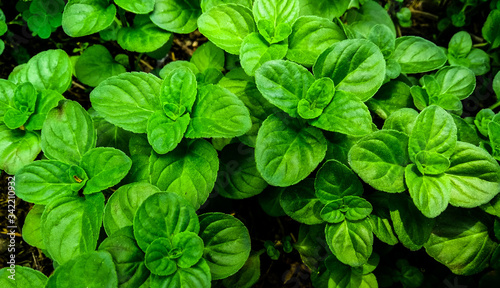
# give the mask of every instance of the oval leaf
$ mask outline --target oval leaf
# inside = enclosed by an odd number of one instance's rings
[[[404,36],[396,39],[396,46],[391,58],[397,61],[401,67],[401,73],[422,73],[438,69],[446,63],[447,58],[444,52],[437,46],[433,43],[420,37],[414,36]]]
[[[168,31],[185,34],[193,32],[197,27],[197,19],[202,13],[199,0],[155,0],[155,7],[153,13],[150,15],[151,21],[159,27]]]
[[[65,7],[62,16],[62,26],[65,33],[72,37],[80,37],[89,35],[105,29],[113,23],[117,11],[115,5],[106,0],[71,0]]]

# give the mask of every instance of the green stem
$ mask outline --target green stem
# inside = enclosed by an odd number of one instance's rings
[[[500,106],[500,101],[498,101],[498,102],[489,107],[489,109],[493,110],[494,109]]]

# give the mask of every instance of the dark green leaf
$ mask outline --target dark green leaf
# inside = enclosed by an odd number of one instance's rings
[[[281,206],[287,215],[298,222],[310,225],[320,224],[324,222],[320,214],[324,206],[316,196],[314,193],[314,180],[310,178],[304,180],[297,184],[286,188],[281,194],[280,201]]]

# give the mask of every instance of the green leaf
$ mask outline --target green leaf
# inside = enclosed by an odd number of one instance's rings
[[[458,58],[459,57],[466,57],[472,49],[473,45],[471,37],[469,33],[465,31],[460,31],[452,36],[448,45],[448,53],[449,53]]]
[[[153,52],[161,48],[173,38],[173,34],[162,29],[153,23],[147,15],[136,15],[134,19],[134,24],[130,27],[123,27],[118,31],[117,38],[118,44],[124,49],[130,51],[144,53],[149,52]]]
[[[491,109],[481,109],[477,114],[475,118],[474,123],[480,133],[484,136],[488,137],[489,135],[489,125],[490,121],[494,118],[495,114]]]
[[[282,1],[274,0],[269,1],[261,0],[255,0],[253,6],[253,13],[255,20],[259,27],[259,32],[269,43],[276,43],[285,40],[291,33],[287,33],[281,34],[279,30],[286,24],[291,27],[299,15],[299,0],[280,0]],[[264,29],[260,22],[267,22],[270,24],[265,24]],[[289,32],[291,32],[290,28]]]
[[[53,90],[42,90],[38,95],[36,99],[35,109],[33,113],[24,125],[26,129],[32,131],[37,130],[41,130],[49,112],[49,111],[58,106],[59,102],[64,99],[65,99],[60,93]]]
[[[287,215],[298,222],[310,225],[320,224],[324,222],[320,214],[324,206],[314,193],[314,181],[312,178],[308,178],[295,185],[285,188],[280,197],[280,204]]]
[[[316,197],[324,204],[326,204],[334,200],[340,199],[346,196],[360,196],[363,192],[363,187],[357,176],[345,165],[336,160],[328,160],[318,171],[314,183]]]
[[[343,30],[337,25],[327,19],[314,16],[302,16],[296,20],[292,27],[292,32],[288,39],[288,51],[286,57],[290,60],[305,66],[307,67],[311,67],[322,52],[335,43],[340,41],[346,39]]]
[[[133,225],[133,218],[139,206],[150,196],[161,191],[160,189],[155,186],[148,183],[133,183],[122,186],[115,191],[108,200],[104,211],[103,222],[106,233],[109,237],[124,227]]]
[[[287,53],[288,46],[286,42],[284,41],[271,44],[267,41],[258,33],[254,32],[245,37],[242,43],[240,51],[240,58],[241,64],[247,74],[251,76],[255,76],[255,71],[263,64],[269,61],[274,60],[279,60],[284,58]]]
[[[307,15],[312,15],[321,17],[327,19],[331,21],[333,18],[342,16],[348,8],[350,1],[348,0],[333,1],[329,0],[299,0],[300,10],[300,16]]]
[[[420,37],[414,36],[404,36],[396,39],[396,47],[394,52],[391,57],[400,64],[402,73],[422,73],[438,69],[446,63],[447,57],[441,49],[433,43]]]
[[[159,155],[153,152],[150,159],[150,183],[156,185],[163,191],[172,192],[182,196],[189,201],[196,210],[205,202],[213,188],[216,180],[219,163],[216,151],[210,143],[203,139],[182,141],[176,149],[165,155]]]
[[[417,111],[411,108],[401,108],[390,115],[385,121],[382,130],[396,130],[405,134],[410,135],[414,127],[415,121],[419,114]]]
[[[189,124],[190,118],[188,113],[184,115],[174,121],[167,117],[163,111],[156,111],[150,118],[148,122],[148,140],[156,153],[164,154],[174,150],[180,142],[181,142]]]
[[[382,24],[386,26],[391,30],[394,35],[396,35],[396,31],[395,26],[387,10],[383,7],[376,1],[364,1],[366,2],[359,1],[349,1],[348,9],[349,8],[355,7],[359,9],[350,9],[347,11],[345,19],[346,19],[350,29],[354,32],[354,36],[358,38],[366,38],[369,34],[370,30],[377,24]],[[360,6],[360,2],[363,4]]]
[[[193,32],[197,27],[197,19],[202,13],[199,0],[155,0],[155,7],[153,12],[150,16],[152,22],[161,28],[171,32],[185,34]]]
[[[58,107],[53,109],[48,113],[47,118],[43,125],[42,132],[42,149],[46,157],[50,159],[57,160],[71,164],[78,165],[83,155],[92,148],[95,147],[96,139],[96,132],[94,128],[93,122],[90,116],[81,105],[73,101],[67,100],[62,102]]]
[[[318,58],[313,68],[314,74],[316,78],[323,77],[330,77],[336,85],[336,90],[341,90],[348,93],[362,101],[366,101],[373,96],[383,83],[385,76],[385,60],[379,48],[374,44],[368,40],[356,39],[345,40],[335,43],[323,52]]]
[[[85,183],[81,179],[77,180],[74,176],[82,176],[70,173],[71,165],[59,161],[47,160],[40,160],[25,166],[16,173],[16,192],[17,196],[26,201],[38,204],[47,204],[56,199],[62,197],[71,196],[75,196]]]
[[[226,4],[212,7],[212,8],[202,14],[198,19],[199,31],[209,39],[213,43],[227,52],[232,54],[239,55],[242,42],[247,35],[257,30],[255,23],[253,19],[251,10],[243,6],[235,4]]]
[[[378,24],[373,26],[370,31],[368,35],[367,39],[371,41],[378,46],[382,53],[386,59],[390,57],[395,48],[395,41],[396,37],[392,30],[387,26],[382,24]]]
[[[0,123],[2,123],[4,119],[4,115],[7,110],[15,107],[11,106],[11,102],[13,99],[15,91],[17,87],[17,85],[10,81],[5,79],[0,79]]]
[[[207,11],[211,8],[215,6],[226,4],[238,4],[243,6],[249,9],[252,9],[252,0],[201,0],[201,7],[204,13],[205,12]]]
[[[325,77],[316,79],[308,89],[304,99],[300,99],[299,103],[305,101],[309,109],[317,109],[322,112],[325,107],[330,103],[335,93],[335,89],[333,81],[330,78]],[[299,106],[299,116],[300,114],[300,104]],[[302,114],[301,117],[306,118]],[[309,119],[315,118],[318,116],[310,118]]]
[[[118,283],[117,275],[112,257],[107,251],[93,251],[74,258],[58,267],[48,280],[46,288],[56,288],[87,287],[99,287],[108,288],[117,287]]]
[[[253,285],[257,283],[260,277],[260,254],[252,252],[242,268],[235,274],[229,277],[222,280],[224,287],[231,288],[249,288],[253,286]]]
[[[152,275],[150,278],[150,282],[152,287],[177,287],[181,288],[200,287],[210,287],[211,281],[210,269],[205,259],[201,259],[198,263],[190,268],[179,269],[173,274],[168,276],[164,276]]]
[[[156,239],[161,237],[171,239],[175,234],[186,231],[198,233],[200,229],[198,218],[193,207],[184,199],[174,193],[165,193],[156,193],[150,196],[138,207],[133,221],[134,233],[136,239],[139,247],[145,252],[149,245]]]
[[[500,98],[500,70],[496,75],[493,80],[492,86],[493,90],[498,98],[499,96]]]
[[[238,144],[230,144],[224,148],[219,156],[219,169],[214,189],[218,193],[224,197],[232,199],[245,199],[256,195],[262,192],[268,185],[257,170],[253,149],[245,149]]]
[[[491,44],[491,49],[494,49],[500,46],[500,33],[496,27],[498,27],[498,23],[500,22],[500,11],[499,9],[495,9],[490,12],[482,28],[482,34],[484,39],[490,44]]]
[[[188,268],[196,264],[201,258],[204,253],[204,243],[202,239],[196,234],[192,232],[182,232],[175,235],[172,240],[172,246],[174,250],[178,250],[176,252],[180,253],[180,257],[176,258],[177,266],[181,268]],[[174,252],[174,256],[176,256]]]
[[[320,213],[321,219],[329,223],[334,224],[340,223],[344,221],[346,219],[345,215],[341,209],[343,205],[343,199],[339,199],[331,201],[322,208]]]
[[[302,66],[290,61],[280,60],[275,60],[273,61],[268,61],[257,70],[255,74],[257,87],[264,97],[271,103],[284,111],[293,117],[297,117],[297,107],[300,99],[306,98],[307,92],[309,88],[314,82],[314,78],[308,70]]]
[[[496,159],[500,158],[500,118],[499,114],[496,114],[491,120],[488,124],[488,139],[489,137],[491,147],[493,151],[492,156]]]
[[[401,81],[390,81],[382,86],[373,97],[369,99],[366,103],[369,109],[374,112],[383,119],[387,119],[391,114],[403,108],[412,107],[413,105],[412,97],[410,95],[410,87],[405,83]]]
[[[245,135],[238,137],[242,142],[248,146],[255,147],[255,145],[257,134],[262,122],[277,108],[268,102],[257,89],[254,79],[246,74],[242,68],[236,68],[227,73],[224,78],[219,81],[218,85],[229,90],[237,96],[245,105],[249,110],[252,123],[252,127]]]
[[[150,270],[152,274],[156,275],[165,276],[171,275],[177,271],[177,267],[175,259],[179,256],[180,252],[174,248],[171,241],[167,238],[159,238],[155,240],[148,246],[145,257],[145,263],[146,267]],[[172,237],[176,237],[181,234],[176,234]],[[189,232],[180,232],[183,233],[191,233]]]
[[[320,215],[323,220],[329,223],[336,224],[341,222],[345,220],[354,222],[365,218],[370,215],[373,209],[371,204],[363,198],[356,196],[345,196],[345,197],[332,201],[325,205],[321,211]]]
[[[325,230],[326,239],[330,249],[338,259],[338,260],[347,265],[355,267],[367,263],[369,257],[371,256],[373,248],[373,235],[371,223],[368,219],[364,219],[364,220],[353,222],[346,220],[337,224],[327,224]]]
[[[409,138],[409,156],[412,161],[415,161],[415,157],[420,151],[435,152],[447,158],[451,156],[454,151],[457,141],[457,129],[452,117],[448,112],[438,106],[432,105],[421,111],[415,122],[414,127]]]
[[[477,146],[479,145],[480,139],[476,129],[473,122],[473,118],[472,117],[470,122],[469,122],[457,115],[453,114],[451,114],[455,123],[457,127],[457,139],[458,141],[467,142],[473,144]]]
[[[126,130],[136,133],[146,133],[147,129],[147,122],[150,116],[157,110],[161,109],[159,100],[161,80],[153,75],[140,72],[134,72],[130,73],[126,73],[113,77],[109,78],[102,82],[91,92],[90,97],[92,105],[97,112],[109,122]]]
[[[132,165],[131,159],[122,151],[108,147],[101,147],[92,149],[83,155],[79,165],[82,167],[88,175],[89,179],[84,189],[83,194],[89,194],[96,193],[111,187],[117,184],[126,176]]]
[[[289,186],[297,183],[304,179],[315,169],[325,156],[327,148],[325,139],[321,131],[313,127],[305,127],[296,120],[287,118],[281,119],[279,115],[273,114],[264,121],[258,133],[255,155],[257,167],[263,178],[271,185],[283,187]]]
[[[192,138],[209,138],[213,137],[218,138],[222,137],[227,138],[239,136],[243,135],[250,129],[252,125],[249,112],[242,101],[235,95],[228,90],[216,85],[208,85],[199,88],[198,96],[191,114],[191,120],[185,137]]]
[[[464,67],[458,66],[452,66],[450,67],[444,67],[439,70],[434,76],[436,80],[440,86],[440,95],[450,94],[456,97],[461,100],[466,98],[471,95],[474,90],[476,86],[476,79],[474,73],[469,69]]]
[[[41,272],[28,267],[25,267],[20,265],[16,265],[15,270],[9,267],[5,267],[0,270],[0,284],[2,287],[9,288],[27,287],[36,288],[41,288],[45,287],[48,278]],[[13,274],[14,279],[10,278]],[[15,271],[14,275],[11,270]]]
[[[379,240],[389,245],[394,245],[399,242],[393,230],[392,224],[390,218],[389,212],[382,208],[375,205],[372,213],[369,217],[371,224],[372,224],[373,232]]]
[[[37,133],[29,131],[23,131],[18,129],[14,130],[9,129],[4,125],[0,123],[0,169],[11,175],[16,174],[18,170],[32,162],[37,157],[41,150],[41,146],[40,135]]]
[[[80,37],[90,35],[105,29],[113,23],[117,11],[115,5],[106,0],[70,0],[66,5],[62,17],[62,26],[65,33],[72,37]]]
[[[402,195],[390,195],[392,196],[389,201],[390,215],[394,225],[394,229],[399,239],[404,246],[412,251],[419,250],[428,240],[435,223],[434,219],[427,218],[414,205],[410,197],[400,194]]]
[[[41,91],[47,89],[51,89],[63,94],[70,86],[72,79],[72,65],[69,56],[62,49],[57,49],[55,50],[47,50],[33,56],[23,68],[19,76],[20,77],[19,82],[30,82],[37,90]]]
[[[153,11],[155,4],[155,0],[136,1],[132,0],[114,0],[115,4],[125,10],[137,14],[146,14],[152,11]]]
[[[194,52],[189,62],[193,63],[197,67],[200,72],[204,72],[206,70],[210,68],[214,68],[220,71],[224,70],[225,56],[223,50],[211,42],[206,42],[194,51]]]
[[[162,79],[165,78],[166,75],[170,73],[174,70],[183,67],[187,68],[196,75],[196,74],[200,73],[196,65],[190,62],[183,60],[178,60],[167,63],[160,71],[159,74]]]
[[[330,103],[323,111],[320,117],[311,121],[310,124],[324,130],[346,134],[352,136],[363,136],[372,132],[372,119],[367,107],[361,100],[346,92],[342,91],[336,91],[335,95]]]
[[[106,251],[111,254],[116,270],[119,288],[128,288],[139,287],[146,281],[150,274],[144,263],[144,253],[138,246],[134,236],[132,226],[126,226],[121,229],[116,231],[112,234],[107,234],[111,237],[107,237],[100,245],[98,250],[102,251]]]
[[[41,227],[41,218],[46,206],[37,204],[33,206],[27,215],[25,219],[24,224],[22,228],[22,234],[23,240],[31,246],[36,247],[40,249],[46,250],[46,247],[43,241],[43,237]]]
[[[462,142],[458,142],[454,152],[450,158],[450,168],[445,172],[451,182],[451,193],[450,204],[456,206],[470,208],[478,206],[487,203],[496,195],[500,192],[500,167],[497,162],[488,152],[483,149],[468,143]]]
[[[216,213],[206,213],[199,216],[200,222],[200,231],[199,235],[203,240],[205,244],[205,248],[203,253],[203,257],[207,262],[210,269],[212,280],[216,280],[225,278],[234,274],[243,267],[249,256],[251,248],[250,237],[248,230],[242,222],[234,217],[226,214],[214,212]]]
[[[262,193],[258,195],[258,199],[259,205],[266,214],[273,217],[279,217],[287,215],[282,208],[280,204],[280,199],[281,195],[285,188],[277,187],[271,187],[266,193]]]
[[[191,112],[193,106],[196,99],[197,89],[196,76],[191,70],[185,67],[180,67],[166,74],[162,83],[160,94],[160,100],[163,106],[167,103],[176,105],[179,107],[184,107],[186,111]],[[175,115],[178,117],[182,116],[181,113]],[[172,120],[176,120],[170,116],[167,114]]]
[[[404,169],[409,162],[407,145],[408,141],[408,136],[400,132],[392,130],[381,130],[368,135],[357,142],[351,149],[348,156],[351,167],[359,176],[365,182],[374,188],[381,191],[393,193],[398,192],[402,192],[406,189],[404,181]]]
[[[489,236],[488,229],[489,225],[478,218],[472,213],[463,213],[464,210],[450,209],[437,218],[436,224],[429,239],[425,245],[426,252],[432,257],[449,268],[454,273],[460,275],[469,275],[477,273],[487,267],[489,257],[497,245]]]
[[[429,218],[433,218],[439,215],[447,208],[450,197],[451,184],[449,179],[445,174],[435,175],[430,175],[424,174],[423,176],[415,164],[409,164],[405,170],[405,175],[406,183],[409,188],[410,194],[416,207],[421,211],[423,215]]]
[[[449,168],[450,164],[449,160],[444,156],[435,152],[421,151],[415,155],[415,161],[416,167],[421,174],[426,175],[438,175],[443,173]]]
[[[104,196],[100,193],[84,198],[76,197],[60,197],[50,202],[46,207],[42,217],[42,230],[44,242],[48,252],[52,259],[60,264],[71,262],[72,259],[87,252],[94,251],[96,248],[102,221],[102,216],[104,209]]]
[[[76,77],[84,84],[94,87],[98,86],[99,83],[110,77],[126,72],[125,67],[115,61],[107,49],[101,45],[93,45],[85,50],[76,62],[75,69]]]
[[[22,126],[27,121],[30,116],[31,112],[24,112],[24,113],[16,109],[10,109],[5,113],[4,122],[6,126],[10,129],[16,129]]]

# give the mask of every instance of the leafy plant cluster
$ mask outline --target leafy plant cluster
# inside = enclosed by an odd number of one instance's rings
[[[92,45],[75,57],[60,49],[43,51],[14,69],[7,79],[0,79],[0,169],[15,176],[17,197],[34,204],[23,224],[23,239],[53,260],[55,271],[49,278],[31,268],[17,267],[18,282],[9,281],[7,268],[0,270],[2,287],[251,287],[260,277],[260,257],[265,251],[274,261],[280,258],[279,246],[286,254],[295,249],[310,270],[314,287],[388,287],[399,281],[405,288],[434,285],[409,259],[398,259],[393,268],[378,265],[385,251],[377,249],[377,242],[392,246],[400,244],[413,252],[424,248],[427,254],[457,275],[469,275],[500,268],[500,116],[494,111],[498,103],[472,117],[463,117],[463,101],[480,90],[476,76],[491,75],[487,88],[499,98],[500,10],[492,5],[481,31],[484,42],[478,49],[467,31],[456,32],[445,48],[419,36],[399,36],[393,18],[402,26],[408,25],[409,15],[390,15],[377,1],[257,0],[253,1],[207,0],[106,1],[102,0],[34,1],[18,6],[32,33],[46,39],[60,26],[69,37],[80,37],[100,32],[101,41],[116,41],[124,50],[165,57],[176,33],[190,33],[197,29],[209,40],[198,48],[189,60],[170,61],[157,74],[133,71],[125,54],[112,55],[104,45]],[[301,224],[297,239],[284,238],[280,246],[267,240],[263,245],[255,244],[245,224],[234,216],[218,212],[199,214],[212,192],[233,200],[258,196],[262,209],[272,216],[286,215]],[[90,88],[91,109],[65,97],[75,78]]]

